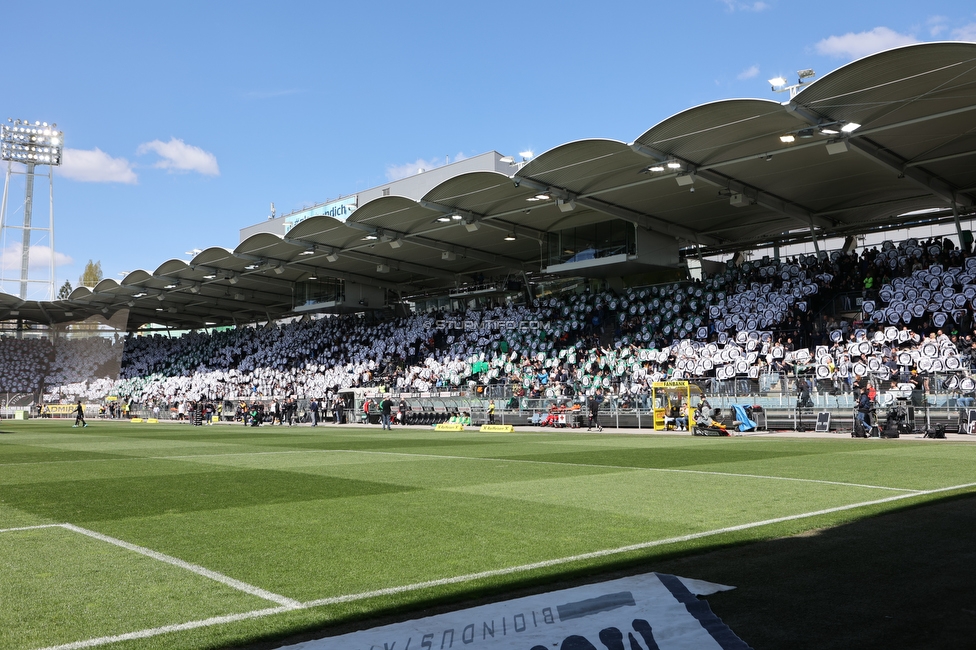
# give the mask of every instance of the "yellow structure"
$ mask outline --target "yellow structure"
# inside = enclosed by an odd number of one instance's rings
[[[692,430],[695,426],[694,413],[695,408],[703,398],[701,390],[698,386],[687,381],[665,381],[652,383],[652,398],[654,418],[654,430],[666,430],[674,425],[675,414],[688,418],[688,431]]]
[[[515,431],[513,425],[491,424],[485,424],[480,427],[479,432],[498,432],[511,433]]]
[[[434,429],[438,431],[464,431],[464,425],[459,423],[444,422],[439,424],[435,425]]]

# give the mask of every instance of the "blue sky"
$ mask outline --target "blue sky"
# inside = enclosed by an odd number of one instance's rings
[[[106,278],[139,268],[151,269],[194,248],[237,245],[239,228],[265,220],[274,201],[278,215],[384,183],[399,175],[492,150],[511,156],[528,149],[538,153],[572,140],[599,136],[629,142],[666,117],[700,103],[733,97],[787,98],[771,92],[766,79],[811,67],[821,76],[859,57],[903,43],[938,40],[976,40],[976,7],[968,1],[852,2],[828,10],[801,2],[713,0],[679,2],[548,2],[490,3],[440,2],[182,2],[54,2],[5,10],[24,30],[6,24],[0,50],[5,62],[0,117],[56,122],[65,135],[64,165],[55,172],[57,283],[76,283],[87,260],[100,261]],[[8,212],[15,220],[21,196],[12,196]],[[41,263],[49,252],[38,247],[31,259]]]

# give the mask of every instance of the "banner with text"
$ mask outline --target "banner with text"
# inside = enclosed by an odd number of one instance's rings
[[[358,196],[351,196],[346,198],[320,205],[286,216],[284,220],[284,235],[296,225],[309,218],[319,216],[330,216],[344,222],[358,207]]]
[[[503,602],[288,646],[288,650],[446,650],[451,648],[505,650],[737,650],[749,648],[698,597],[734,588],[665,574],[651,573]]]

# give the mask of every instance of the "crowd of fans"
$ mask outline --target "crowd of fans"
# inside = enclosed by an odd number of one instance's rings
[[[88,336],[71,338],[63,334],[56,338],[32,338],[0,337],[0,392],[19,393],[36,393],[45,388],[62,387],[62,395],[81,394],[88,391],[87,381],[100,378],[98,389],[103,389],[108,378],[110,387],[119,376],[125,341],[119,337]]]
[[[950,388],[969,393],[976,354],[972,317],[976,295],[976,259],[946,240],[911,240],[854,253],[835,252],[783,260],[765,259],[731,267],[706,279],[637,289],[574,292],[462,312],[418,314],[400,318],[326,317],[172,337],[131,335],[123,341],[97,338],[57,342],[0,339],[0,390],[30,392],[43,386],[50,395],[97,399],[111,393],[126,401],[159,406],[213,400],[278,396],[332,401],[341,389],[372,386],[407,393],[507,386],[515,396],[570,397],[600,389],[626,402],[646,397],[650,383],[665,379],[708,378],[719,391],[721,382],[740,380],[754,382],[758,391],[808,377],[817,391],[845,391],[864,376],[903,387],[946,372],[954,378]]]

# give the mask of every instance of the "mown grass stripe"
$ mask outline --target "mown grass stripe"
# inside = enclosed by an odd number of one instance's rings
[[[154,459],[186,459],[216,457],[287,454],[330,453],[342,453],[393,456],[402,456],[417,458],[522,463],[571,467],[594,468],[696,474],[813,483],[840,486],[918,493],[923,492],[914,489],[814,479],[699,470],[579,463],[493,457],[447,455],[341,449],[330,449],[328,450],[294,450],[271,452],[257,452],[253,454],[245,452],[239,452],[224,454],[215,454],[182,456],[150,457]]]
[[[830,481],[819,479],[811,479],[713,471],[665,468],[579,463],[491,457],[478,457],[454,456],[431,454],[416,454],[404,452],[390,452],[347,450],[326,450],[348,453],[355,453],[385,455],[398,455],[438,459],[463,460],[481,460],[485,461],[539,464],[572,467],[597,468],[642,471],[698,474],[720,476],[764,479],[824,484],[848,487],[854,487],[920,493],[921,491],[914,489]]]
[[[118,460],[185,460],[242,456],[254,456],[323,453],[341,453],[390,456],[402,456],[413,458],[521,463],[572,467],[612,469],[695,474],[788,481],[904,492],[923,493],[915,489],[803,478],[698,470],[578,463],[494,457],[445,455],[402,452],[392,452],[346,449],[327,449],[325,450],[294,450],[187,455],[137,457],[129,459],[109,459],[77,462],[104,462]],[[56,462],[75,462],[77,461],[52,461]]]
[[[551,465],[571,467],[597,468],[695,474],[812,483],[819,484],[916,493],[923,493],[917,489],[803,478],[672,468],[666,468],[579,463],[481,456],[465,456],[351,449],[304,449],[295,450],[236,452],[213,454],[190,454],[159,456],[137,456],[99,459],[53,461],[40,461],[36,463],[12,463],[4,465],[27,465],[155,460],[184,460],[244,456],[263,456],[320,453],[320,454],[339,453],[413,457],[434,459],[502,462]]]

